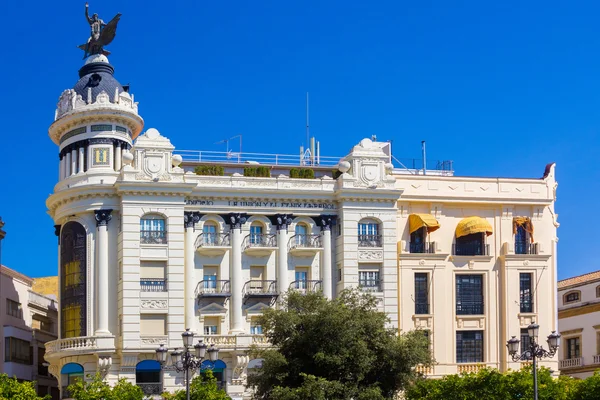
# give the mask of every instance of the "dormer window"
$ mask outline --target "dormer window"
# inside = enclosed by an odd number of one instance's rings
[[[582,299],[580,297],[582,292],[578,291],[572,291],[567,293],[566,293],[563,298],[563,303],[566,304],[571,303],[578,302]]]

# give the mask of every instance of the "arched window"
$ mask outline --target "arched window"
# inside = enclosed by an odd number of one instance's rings
[[[295,227],[295,241],[297,246],[301,246],[303,247],[307,246],[310,240],[309,237],[309,228],[307,224],[303,223],[298,223]]]
[[[85,229],[81,224],[72,221],[67,223],[62,229],[61,234],[60,274],[61,296],[61,338],[66,338],[83,336],[87,336],[86,315],[86,285],[87,279],[86,275],[87,259],[86,234]]]
[[[358,247],[381,247],[382,243],[381,238],[379,224],[377,221],[369,219],[363,219],[358,224]]]
[[[263,226],[261,223],[257,222],[253,222],[250,227],[250,243],[255,245],[260,244],[264,241],[264,235]]]
[[[203,224],[203,231],[202,235],[203,239],[202,240],[204,245],[209,245],[213,246],[217,245],[219,237],[218,231],[218,227],[216,223],[212,221],[208,221]]]
[[[80,380],[83,380],[84,376],[84,368],[80,364],[74,363],[68,363],[63,366],[61,370],[61,374],[63,377],[63,386],[66,387],[70,385],[75,383]],[[64,395],[63,398],[67,398]]]
[[[167,237],[166,222],[163,216],[157,215],[144,215],[140,220],[140,242],[143,244],[167,244]]]
[[[140,362],[136,366],[136,383],[142,390],[146,396],[159,395],[163,392],[161,378],[161,367],[159,362],[155,360],[145,360]]]
[[[226,363],[219,359],[214,362],[214,363],[208,360],[203,361],[200,368],[201,372],[208,370],[212,372],[217,381],[217,385],[222,389],[225,389],[226,383],[225,377],[226,377],[225,370],[226,372]]]
[[[571,291],[564,294],[563,299],[563,303],[566,304],[570,303],[579,302],[581,299],[581,292],[577,290],[573,291]]]
[[[600,285],[596,287],[596,297],[599,298],[600,298]]]

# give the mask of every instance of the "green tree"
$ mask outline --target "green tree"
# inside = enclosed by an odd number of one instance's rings
[[[51,398],[48,394],[44,397],[39,397],[36,392],[33,382],[20,382],[15,378],[11,378],[6,374],[0,374],[0,400],[46,400]]]
[[[576,384],[573,389],[574,394],[570,400],[596,400],[600,399],[600,371],[596,371],[594,375],[583,380],[578,380]]]
[[[431,362],[428,341],[420,331],[408,332],[398,336],[395,330],[386,328],[387,318],[383,312],[376,311],[376,299],[355,290],[346,290],[333,300],[328,300],[320,294],[300,294],[292,291],[284,297],[282,307],[266,310],[260,320],[266,336],[275,347],[267,350],[253,349],[253,356],[263,358],[262,367],[248,376],[248,385],[255,390],[254,398],[268,400],[303,400],[307,399],[348,400],[369,400],[390,399],[410,381],[417,376],[413,369],[418,363],[427,365]]]
[[[226,393],[226,392],[218,387],[216,379],[210,370],[204,371],[193,379],[190,384],[190,400],[230,400],[230,398]],[[186,400],[186,390],[179,390],[173,394],[167,393],[163,393],[163,398],[167,400]]]
[[[106,382],[102,378],[100,374],[96,374],[92,380],[87,382],[83,380],[79,380],[73,384],[69,385],[67,389],[73,399],[78,400],[144,400],[144,394],[138,386],[131,383],[125,379],[121,379],[112,387]]]

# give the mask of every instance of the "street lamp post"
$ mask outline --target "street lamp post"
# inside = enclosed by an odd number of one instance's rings
[[[219,349],[212,344],[208,346],[200,339],[196,345],[193,345],[194,335],[189,328],[182,334],[184,349],[180,351],[177,347],[171,354],[171,362],[176,371],[181,372],[185,372],[186,392],[186,399],[190,400],[190,376],[193,375],[194,371],[199,368],[206,357],[206,353],[208,353],[208,358],[213,364],[218,358]],[[156,350],[157,361],[161,364],[161,368],[166,364],[169,350],[163,343]],[[194,352],[190,352],[193,346]]]
[[[549,350],[545,350],[542,346],[538,344],[539,325],[533,322],[528,326],[529,345],[525,348],[523,352],[519,354],[519,350],[520,340],[513,336],[507,343],[509,354],[515,362],[520,361],[532,360],[532,364],[534,385],[534,400],[538,400],[537,366],[537,359],[554,357],[559,347],[560,334],[558,334],[554,331],[547,337],[547,341]]]

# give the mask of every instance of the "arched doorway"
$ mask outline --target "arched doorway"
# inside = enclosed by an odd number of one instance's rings
[[[226,363],[219,359],[214,362],[214,363],[209,360],[203,361],[200,368],[201,372],[207,370],[211,370],[211,371],[216,379],[218,387],[225,390],[226,388]]]
[[[70,395],[67,390],[68,386],[84,379],[84,370],[83,366],[77,363],[68,363],[63,366],[61,370],[61,375],[62,397],[67,399]]]
[[[139,362],[136,366],[136,383],[142,390],[146,396],[159,395],[163,392],[162,388],[161,373],[161,367],[159,362],[155,360],[146,360]]]

